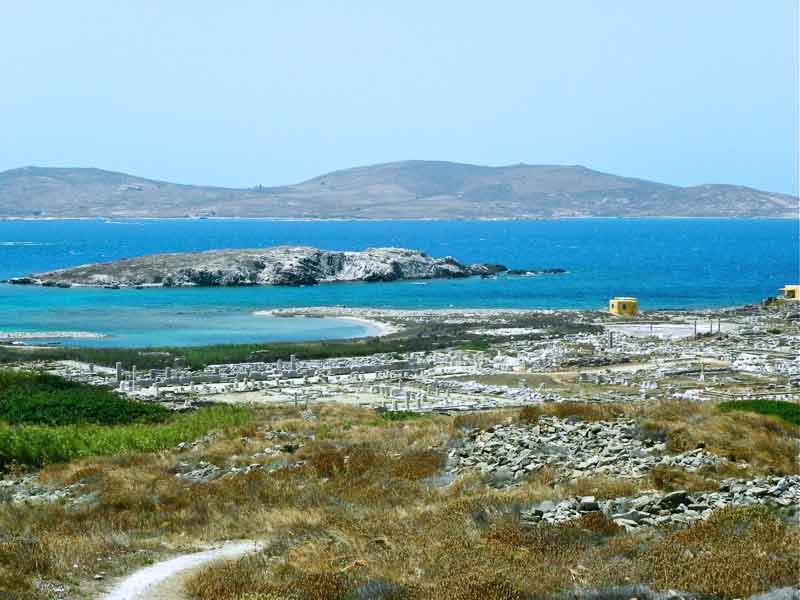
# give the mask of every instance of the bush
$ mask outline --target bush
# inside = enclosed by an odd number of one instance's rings
[[[763,400],[741,400],[739,401],[733,401],[723,402],[719,404],[719,409],[724,412],[738,411],[753,412],[758,414],[777,417],[795,425],[800,426],[800,405],[785,401]]]
[[[68,461],[75,458],[102,455],[117,455],[136,452],[153,452],[173,447],[179,443],[196,439],[215,429],[243,426],[251,419],[252,411],[243,407],[221,406],[207,408],[191,413],[174,416],[166,422],[157,424],[136,423],[128,425],[105,426],[99,425],[71,425],[59,426],[27,425],[11,426],[0,424],[0,470],[14,463],[27,466],[38,467],[48,464]]]
[[[530,405],[522,408],[518,418],[520,422],[528,424],[534,424],[538,422],[539,417],[543,416],[545,412],[541,406],[536,406]]]
[[[590,421],[613,420],[621,416],[621,412],[619,408],[610,404],[604,403],[594,403],[568,401],[564,402],[554,403],[546,405],[547,412],[556,417],[563,419],[574,418],[586,421]]]
[[[483,351],[487,351],[490,349],[491,345],[487,339],[483,338],[479,338],[468,341],[459,346],[459,349],[464,350]]]
[[[168,418],[172,412],[160,405],[146,404],[127,399],[110,390],[70,381],[50,374],[0,370],[0,419],[12,424],[74,425],[91,423],[101,425],[125,424],[133,422],[161,422]]]
[[[413,411],[397,410],[395,411],[385,411],[381,413],[381,419],[391,422],[403,421],[420,418],[424,415]]]

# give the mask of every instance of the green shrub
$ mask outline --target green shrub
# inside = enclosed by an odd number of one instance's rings
[[[252,409],[230,406],[217,406],[171,417],[168,421],[156,424],[138,423],[111,426],[95,425],[67,425],[61,426],[27,425],[10,426],[6,424],[0,424],[0,470],[14,463],[21,465],[36,467],[83,457],[102,455],[116,455],[139,452],[153,452],[173,447],[181,442],[195,440],[214,430],[243,426],[249,422],[253,414]]]
[[[0,420],[13,424],[76,425],[89,423],[102,425],[123,424],[135,422],[159,422],[168,418],[172,412],[159,405],[147,404],[128,399],[108,389],[69,381],[57,376],[41,373],[5,370],[0,372]]]
[[[424,414],[412,411],[397,410],[395,411],[385,411],[381,413],[381,419],[391,422],[404,421],[419,418]]]
[[[486,351],[490,349],[490,344],[488,340],[484,338],[470,340],[459,346],[459,348],[463,350]]]
[[[764,400],[740,400],[734,401],[723,402],[719,404],[719,409],[724,412],[737,411],[754,412],[762,415],[775,416],[795,425],[800,426],[800,405],[786,401]]]

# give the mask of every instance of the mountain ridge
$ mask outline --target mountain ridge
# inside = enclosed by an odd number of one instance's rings
[[[531,165],[523,163],[497,167],[442,161],[410,160],[354,167],[323,174],[296,184],[269,187],[235,188],[174,183],[90,167],[23,167],[0,172],[0,218],[101,218],[242,217],[316,219],[528,219],[586,217],[797,217],[800,205],[799,197],[730,184],[706,184],[684,187],[606,173],[580,165]]]

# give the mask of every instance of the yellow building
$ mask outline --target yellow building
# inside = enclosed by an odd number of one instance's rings
[[[635,316],[638,312],[638,300],[633,297],[615,297],[609,300],[609,307],[608,309],[610,313],[619,316]]]
[[[800,285],[787,285],[780,289],[780,291],[783,292],[782,298],[788,300],[800,300]]]

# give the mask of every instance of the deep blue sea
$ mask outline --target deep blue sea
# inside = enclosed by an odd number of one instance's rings
[[[373,333],[364,326],[351,322],[317,319],[277,319],[252,315],[254,310],[319,305],[407,308],[477,307],[546,308],[602,308],[613,295],[636,295],[644,309],[734,306],[759,301],[784,284],[800,282],[800,239],[797,220],[590,219],[550,221],[445,222],[324,222],[238,220],[0,221],[0,279],[63,267],[155,253],[294,244],[352,250],[378,246],[400,246],[421,249],[434,256],[451,255],[465,262],[497,262],[513,268],[534,269],[560,267],[569,270],[565,275],[434,281],[421,285],[410,282],[332,284],[298,288],[153,289],[145,290],[61,289],[0,285],[0,331],[86,331],[110,335],[102,340],[66,341],[62,343],[104,346],[181,345],[353,337]]]

